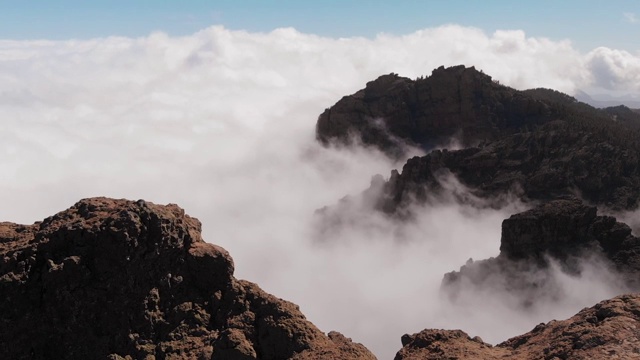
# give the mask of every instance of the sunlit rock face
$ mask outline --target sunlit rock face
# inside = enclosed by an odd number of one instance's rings
[[[254,284],[235,279],[233,260],[224,248],[202,241],[201,224],[176,205],[161,206],[143,201],[132,201],[103,198],[83,199],[69,209],[29,226],[0,222],[0,291],[3,295],[0,313],[0,352],[10,359],[118,358],[231,359],[339,358],[374,359],[368,350],[337,333],[326,335],[305,319],[296,305],[267,294]]]

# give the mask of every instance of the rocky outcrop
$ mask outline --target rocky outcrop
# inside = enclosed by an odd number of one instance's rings
[[[580,200],[570,198],[552,201],[542,204],[530,210],[515,214],[504,220],[502,225],[501,254],[511,260],[517,260],[529,258],[540,258],[546,255],[560,259],[579,254],[583,249],[598,249],[603,251],[606,256],[612,260],[620,270],[640,271],[640,262],[631,255],[640,250],[640,240],[631,234],[631,230],[626,224],[617,222],[615,218],[610,216],[597,216],[597,207],[583,204]]]
[[[201,224],[176,205],[161,206],[146,202],[95,198],[82,200],[69,209],[29,226],[0,222],[0,293],[4,297],[0,307],[0,352],[7,359],[69,359],[73,358],[146,359],[375,359],[368,350],[337,333],[326,335],[305,319],[296,305],[267,294],[256,285],[233,278],[234,264],[228,253],[221,247],[203,242],[200,234]]]
[[[554,110],[544,103],[510,88],[500,85],[490,77],[472,67],[456,66],[447,69],[441,67],[433,71],[430,77],[413,80],[393,74],[385,75],[368,83],[365,88],[352,95],[344,97],[319,117],[316,129],[317,139],[326,144],[332,142],[349,143],[354,137],[364,144],[376,147],[393,156],[403,156],[407,145],[429,150],[436,146],[448,142],[454,135],[465,147],[483,141],[494,140],[527,124],[533,124],[544,121],[552,116]]]
[[[542,295],[553,296],[555,290],[562,291],[554,288],[553,278],[545,272],[551,261],[557,262],[565,273],[578,276],[581,272],[581,259],[597,260],[620,276],[627,289],[640,290],[640,239],[632,235],[630,227],[609,216],[597,216],[597,208],[583,204],[579,199],[559,199],[542,204],[533,209],[514,215],[503,221],[501,243],[499,256],[487,260],[471,262],[461,267],[459,272],[452,272],[445,275],[441,289],[454,299],[459,293],[472,287],[481,288],[494,288],[499,284],[505,290],[521,295],[525,305]]]
[[[533,330],[523,335],[515,337],[495,346],[485,343],[479,338],[472,338],[462,331],[456,330],[425,330],[419,333],[402,337],[403,348],[397,353],[395,360],[457,359],[518,359],[523,360],[546,359],[631,359],[640,357],[640,329],[638,325],[640,318],[640,295],[624,295],[601,302],[594,306],[583,310],[568,320],[554,321],[536,326]]]
[[[431,360],[454,359],[460,360],[469,359],[482,359],[487,360],[504,359],[510,354],[509,350],[495,347],[489,344],[483,342],[481,338],[477,337],[472,338],[466,333],[460,330],[449,330],[427,329],[412,335],[406,334],[402,336],[401,341],[403,347],[395,356],[394,360]]]

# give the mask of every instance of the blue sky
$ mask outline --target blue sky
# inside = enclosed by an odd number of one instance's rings
[[[523,2],[486,0],[482,1],[390,1],[328,0],[312,2],[286,0],[278,1],[236,0],[205,1],[201,0],[185,1],[128,1],[122,0],[96,1],[63,0],[53,1],[28,1],[0,0],[0,39],[82,39],[115,35],[134,37],[146,35],[159,29],[172,35],[186,35],[212,25],[222,25],[230,29],[266,32],[279,27],[293,27],[303,32],[332,37],[346,37],[357,36],[374,37],[377,33],[405,34],[421,29],[450,23],[481,28],[489,34],[498,29],[522,29],[530,36],[550,38],[554,40],[570,39],[577,49],[585,51],[602,46],[635,52],[640,50],[640,1],[636,0],[603,1],[587,0],[548,1],[544,0]]]

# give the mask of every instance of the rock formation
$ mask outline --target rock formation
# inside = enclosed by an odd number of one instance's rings
[[[367,349],[334,332],[326,335],[305,319],[296,305],[267,294],[256,285],[233,277],[234,264],[226,250],[203,241],[200,234],[201,224],[176,205],[159,206],[146,202],[95,198],[82,200],[69,209],[29,226],[0,222],[0,293],[3,297],[0,310],[0,351],[6,359],[123,359],[376,359]]]
[[[624,295],[598,303],[593,307],[584,309],[570,319],[540,324],[526,334],[515,337],[495,346],[485,343],[478,337],[473,338],[459,330],[425,330],[419,333],[402,337],[403,348],[397,353],[395,360],[411,360],[450,359],[467,360],[484,359],[488,360],[499,359],[527,360],[542,359],[573,359],[577,360],[600,359],[627,359],[640,358],[640,295]]]
[[[500,254],[495,258],[469,263],[461,267],[459,272],[453,272],[446,274],[443,281],[442,290],[454,300],[459,292],[467,290],[472,287],[481,288],[491,288],[498,286],[521,297],[524,306],[540,296],[554,296],[555,291],[563,291],[554,287],[553,278],[545,271],[549,266],[550,260],[560,264],[562,271],[573,276],[581,274],[581,260],[588,259],[593,261],[598,260],[604,266],[619,275],[624,287],[635,291],[640,290],[640,239],[632,235],[630,227],[609,216],[597,216],[595,207],[584,205],[579,199],[559,199],[542,204],[535,208],[512,216],[503,221]]]

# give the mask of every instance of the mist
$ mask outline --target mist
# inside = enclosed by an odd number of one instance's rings
[[[380,359],[389,359],[400,347],[400,335],[432,327],[459,328],[493,343],[531,329],[539,322],[567,316],[619,292],[607,271],[585,271],[582,278],[567,277],[558,271],[555,276],[569,289],[565,297],[542,301],[530,312],[511,305],[502,291],[475,292],[468,296],[487,301],[450,303],[439,291],[443,274],[457,269],[470,258],[483,259],[498,255],[501,221],[524,207],[515,197],[498,209],[482,209],[447,198],[414,208],[415,219],[401,223],[364,207],[354,207],[347,216],[358,220],[330,229],[331,238],[318,241],[316,209],[336,204],[346,195],[357,195],[368,187],[373,174],[387,176],[402,165],[373,150],[362,148],[321,147],[314,139],[316,116],[343,96],[354,92],[380,75],[392,72],[412,78],[428,74],[440,65],[472,64],[502,83],[517,88],[548,87],[568,92],[589,87],[621,91],[640,91],[639,82],[624,75],[637,76],[640,62],[633,54],[599,48],[585,55],[575,51],[569,42],[527,37],[522,31],[501,31],[488,35],[477,29],[450,25],[401,36],[380,35],[374,39],[354,38],[330,39],[282,28],[269,33],[250,33],[213,27],[185,37],[170,37],[160,32],[139,38],[112,37],[82,41],[0,41],[0,178],[1,220],[29,224],[65,209],[83,197],[102,196],[178,204],[189,214],[202,220],[204,240],[223,246],[231,253],[236,265],[236,277],[256,282],[268,292],[298,304],[304,314],[323,331],[337,330],[370,348]]]

